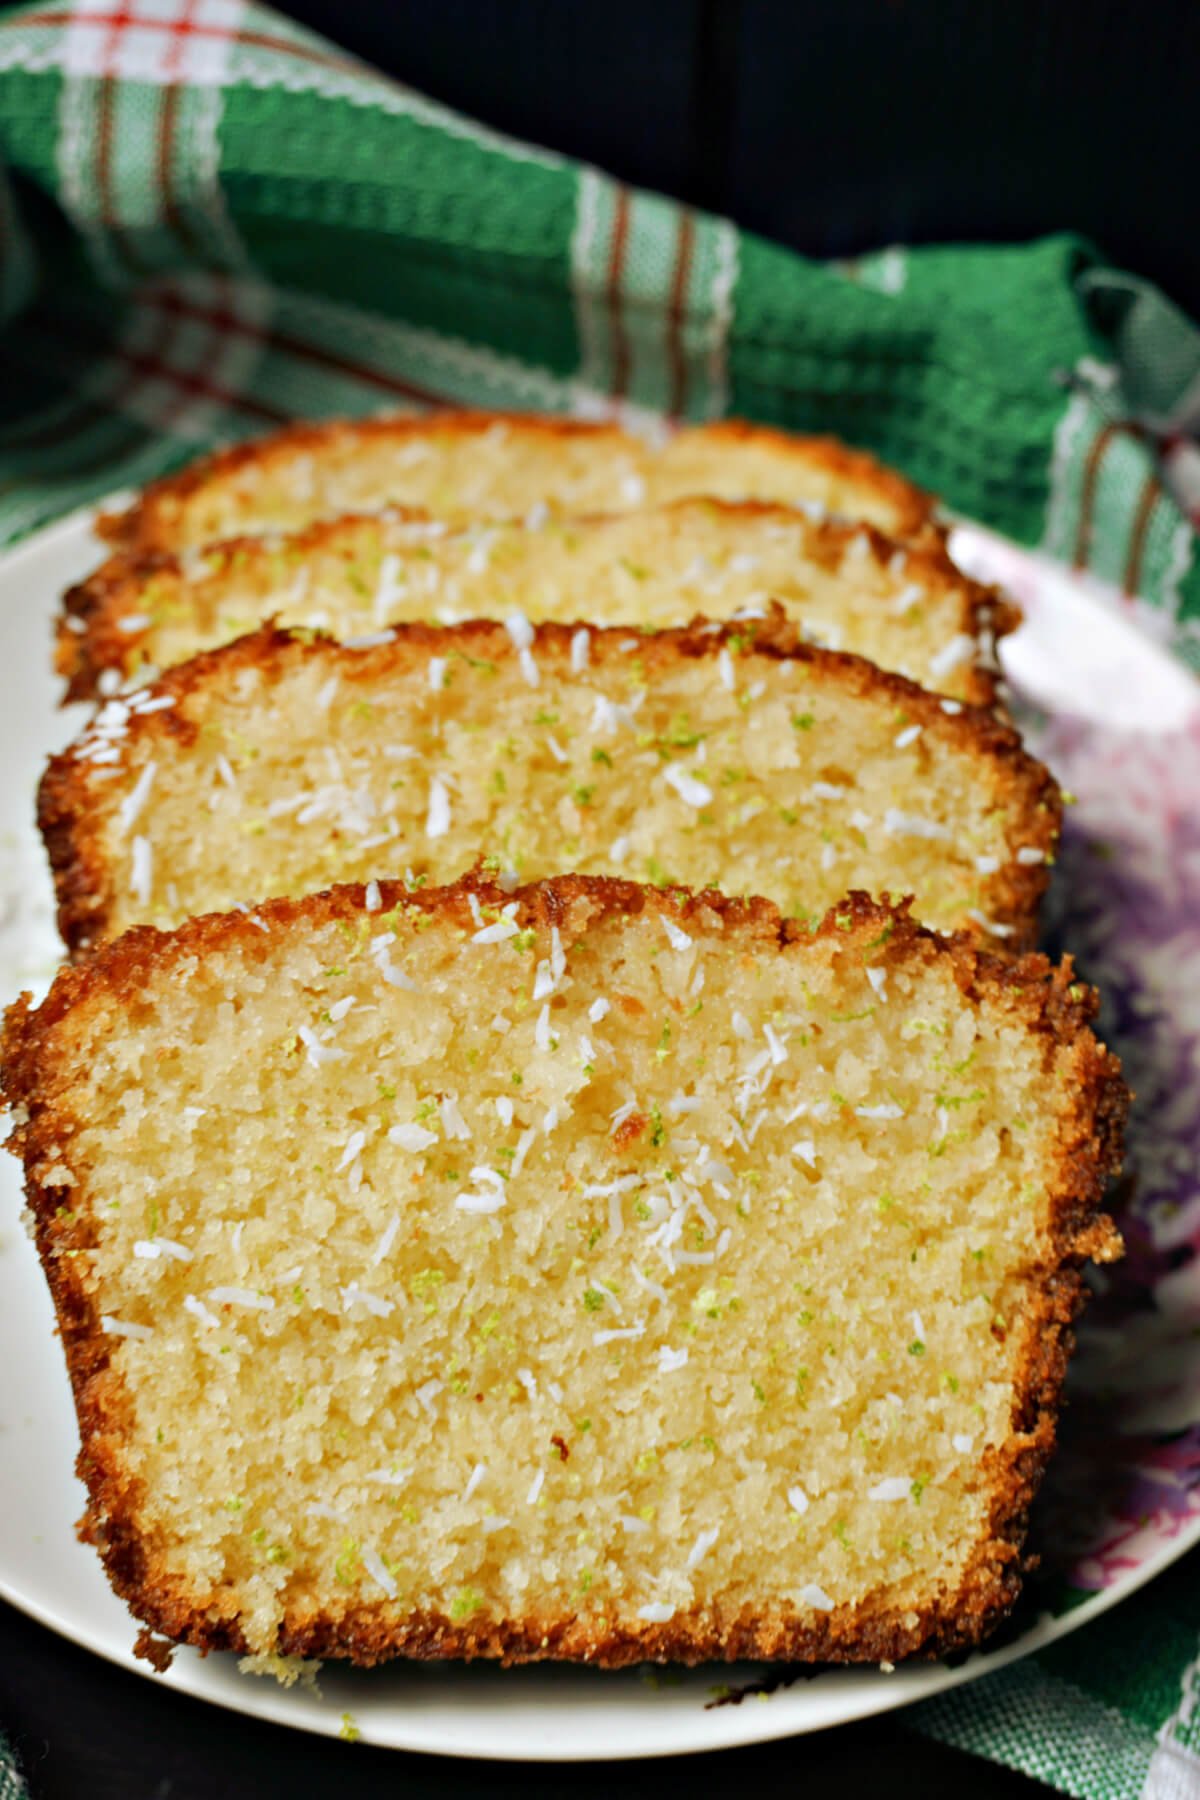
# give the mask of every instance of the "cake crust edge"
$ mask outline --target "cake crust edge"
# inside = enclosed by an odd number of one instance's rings
[[[1038,953],[1007,960],[980,950],[966,937],[944,938],[913,922],[908,909],[855,892],[829,911],[815,934],[784,920],[769,901],[733,901],[715,892],[659,891],[614,878],[558,877],[509,893],[474,873],[446,887],[408,894],[401,883],[380,883],[383,912],[402,906],[471,930],[468,894],[487,906],[515,900],[522,925],[545,929],[574,917],[633,916],[650,906],[682,927],[714,918],[779,951],[824,939],[852,949],[890,930],[873,959],[883,968],[905,959],[948,957],[963,996],[1000,995],[1055,1050],[1073,1058],[1075,1102],[1064,1122],[1064,1147],[1048,1175],[1049,1215],[1044,1287],[1024,1317],[1024,1343],[1014,1388],[1014,1430],[1005,1444],[986,1453],[993,1491],[987,1524],[956,1589],[901,1617],[885,1604],[844,1607],[803,1619],[778,1610],[721,1619],[700,1608],[636,1629],[559,1616],[454,1622],[442,1613],[415,1613],[399,1632],[377,1606],[283,1617],[277,1642],[282,1656],[343,1659],[365,1667],[400,1657],[423,1659],[570,1660],[612,1669],[639,1662],[788,1661],[804,1663],[893,1662],[912,1656],[935,1658],[973,1647],[1009,1614],[1020,1592],[1027,1518],[1052,1450],[1075,1321],[1085,1302],[1084,1263],[1117,1259],[1122,1240],[1102,1206],[1106,1182],[1118,1172],[1129,1095],[1117,1059],[1090,1032],[1098,997],[1076,979],[1069,957],[1056,967]],[[53,1092],[54,1039],[77,1008],[133,998],[153,975],[216,950],[240,944],[261,952],[262,934],[244,913],[202,915],[172,933],[137,927],[77,966],[63,968],[40,1009],[24,994],[7,1011],[0,1048],[0,1087],[17,1120],[7,1148],[24,1163],[35,1241],[54,1301],[82,1440],[76,1469],[90,1496],[78,1532],[101,1556],[111,1584],[143,1627],[142,1652],[161,1658],[151,1634],[201,1649],[250,1653],[230,1594],[190,1592],[143,1542],[138,1526],[139,1482],[121,1460],[121,1436],[133,1403],[110,1367],[111,1344],[67,1250],[87,1247],[92,1221],[70,1209],[71,1188],[39,1177],[61,1160],[64,1117]],[[354,883],[300,899],[268,901],[253,911],[272,929],[362,917],[365,888]]]
[[[777,611],[763,622],[713,624],[699,617],[687,626],[646,635],[638,655],[651,680],[656,667],[676,659],[699,659],[742,648],[751,629],[750,653],[799,663],[842,682],[848,695],[892,702],[925,731],[989,764],[998,794],[1006,794],[1024,846],[1043,850],[1042,863],[1016,862],[987,878],[987,904],[1012,922],[1011,949],[1020,952],[1034,945],[1038,911],[1061,828],[1062,794],[1048,769],[1025,751],[1017,730],[989,710],[956,703],[948,714],[944,700],[898,674],[880,670],[864,657],[814,647]],[[391,642],[359,650],[306,630],[288,630],[269,623],[250,634],[174,666],[138,695],[172,697],[174,705],[144,716],[138,712],[136,695],[124,743],[168,734],[190,744],[199,729],[182,712],[189,695],[234,688],[239,673],[253,668],[278,678],[294,660],[321,659],[352,688],[355,679],[452,653],[507,659],[514,654],[505,626],[486,620],[443,626],[414,622],[391,627]],[[38,789],[37,818],[54,879],[59,933],[73,957],[107,936],[114,899],[113,868],[102,844],[108,782],[96,781],[76,742],[49,760]],[[534,628],[533,652],[569,670],[573,624],[547,623]],[[628,627],[590,627],[593,666],[628,661],[621,647],[630,638]]]

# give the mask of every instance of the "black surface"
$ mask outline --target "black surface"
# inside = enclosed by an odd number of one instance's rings
[[[715,209],[811,255],[842,255],[901,241],[1020,240],[1067,228],[1091,236],[1115,262],[1160,282],[1180,303],[1200,314],[1200,248],[1191,183],[1200,61],[1200,6],[1184,0],[765,0],[393,0],[283,0],[283,9],[420,90],[512,134],[597,162],[615,175]]]
[[[886,1792],[889,1800],[964,1800],[1031,1800],[1050,1791],[1005,1770],[919,1738],[905,1729],[896,1716],[758,1747],[663,1762],[563,1765],[479,1763],[385,1751],[291,1731],[220,1710],[103,1662],[0,1604],[0,1717],[14,1730],[34,1800],[293,1800],[350,1792],[356,1800],[461,1800],[477,1795],[543,1800],[569,1792],[574,1800],[673,1794],[687,1784],[703,1794],[743,1790],[788,1796],[834,1791],[853,1796]]]

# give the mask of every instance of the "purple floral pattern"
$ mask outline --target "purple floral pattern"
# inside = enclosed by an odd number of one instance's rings
[[[1031,749],[1046,761],[1072,796],[1046,919],[1047,949],[1070,954],[1103,995],[1099,1030],[1120,1056],[1136,1098],[1129,1121],[1126,1170],[1113,1205],[1128,1247],[1124,1261],[1095,1275],[1095,1295],[1080,1328],[1060,1443],[1034,1523],[1034,1540],[1048,1574],[1054,1611],[1127,1580],[1170,1542],[1200,1533],[1200,689],[1191,707],[1173,683],[1165,730],[1157,728],[1154,693],[1144,692],[1144,722],[1137,727],[1056,707],[1047,713],[1029,704],[1018,675],[1014,707]],[[1010,547],[985,544],[972,566],[1016,589],[1036,637],[1040,608],[1052,608],[1062,576]],[[1128,678],[1152,691],[1156,649],[1139,643]]]

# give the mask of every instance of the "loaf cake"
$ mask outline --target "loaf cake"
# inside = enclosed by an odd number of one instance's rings
[[[487,857],[491,868],[524,879],[572,870],[764,895],[812,923],[852,885],[915,899],[925,923],[967,929],[1011,950],[1030,945],[1060,819],[1056,784],[993,714],[933,695],[856,657],[810,648],[778,618],[646,635],[529,622],[517,614],[506,623],[397,627],[349,645],[269,627],[172,669],[156,683],[104,704],[81,739],[50,764],[40,789],[39,818],[54,873],[63,939],[76,952],[140,922],[172,927],[194,913],[383,874],[440,883]]]
[[[779,505],[689,499],[631,513],[442,529],[395,514],[359,515],[318,524],[290,537],[246,538],[179,555],[166,552],[118,554],[66,595],[57,630],[57,665],[72,699],[93,697],[105,686],[166,667],[246,633],[268,618],[351,637],[413,619],[444,623],[523,611],[533,618],[650,627],[681,626],[700,613],[710,618],[760,612],[771,596],[814,642],[860,654],[950,696],[986,706],[995,700],[995,640],[1016,622],[1015,610],[994,593],[963,577],[938,542],[906,549],[868,527],[822,521]]]
[[[478,880],[419,894],[379,883],[192,921],[170,936],[141,928],[59,976],[43,1006],[10,1008],[0,1062],[41,1257],[53,1293],[78,1413],[88,1536],[138,1620],[170,1641],[249,1653],[287,1677],[276,1657],[580,1659],[598,1664],[742,1657],[852,1662],[944,1653],[975,1644],[1015,1600],[1026,1514],[1050,1449],[1085,1259],[1111,1260],[1120,1240],[1097,1206],[1118,1154],[1125,1095],[1116,1063],[1088,1031],[1092,993],[1038,956],[1000,961],[856,894],[809,934],[765,904],[570,877],[513,893]]]
[[[915,537],[930,529],[932,498],[870,455],[830,439],[802,437],[737,421],[687,428],[654,444],[609,425],[538,416],[448,411],[429,415],[299,425],[210,455],[147,488],[133,507],[101,526],[114,544],[161,550],[182,550],[236,535],[297,529],[319,518],[398,505],[421,509],[438,518],[465,523],[522,516],[533,508],[573,513],[620,511],[694,494],[785,501],[868,521],[899,537]]]

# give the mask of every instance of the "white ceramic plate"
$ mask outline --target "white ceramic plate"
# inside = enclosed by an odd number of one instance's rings
[[[72,1530],[85,1496],[72,1474],[77,1435],[48,1293],[21,1226],[17,1165],[0,1158],[0,1594],[53,1629],[123,1666],[220,1705],[312,1731],[337,1734],[349,1713],[365,1742],[400,1748],[501,1759],[606,1759],[708,1750],[801,1733],[900,1706],[980,1676],[1077,1628],[1136,1588],[1200,1538],[1200,1291],[1193,1254],[1200,1243],[1200,1053],[1200,699],[1196,685],[1157,648],[1142,618],[1099,590],[974,528],[961,529],[955,550],[977,572],[1016,589],[1028,619],[1005,653],[1032,739],[1080,798],[1065,842],[1055,931],[1082,954],[1084,972],[1115,996],[1113,1040],[1129,1060],[1142,1101],[1131,1143],[1142,1181],[1126,1226],[1132,1253],[1090,1314],[1076,1371],[1078,1429],[1059,1455],[1045,1513],[1053,1571],[1016,1638],[959,1666],[825,1672],[788,1682],[784,1671],[748,1667],[609,1673],[585,1669],[399,1665],[371,1672],[325,1669],[321,1697],[237,1674],[233,1658],[180,1652],[164,1677],[132,1658],[135,1625]],[[57,956],[48,877],[33,823],[33,792],[45,756],[72,735],[79,715],[60,711],[50,664],[50,621],[59,593],[99,557],[88,515],[68,519],[0,558],[0,768],[0,999],[48,983]],[[765,1682],[770,1691],[743,1704],[717,1703],[719,1689]],[[1087,1394],[1104,1391],[1103,1420],[1093,1425]]]

